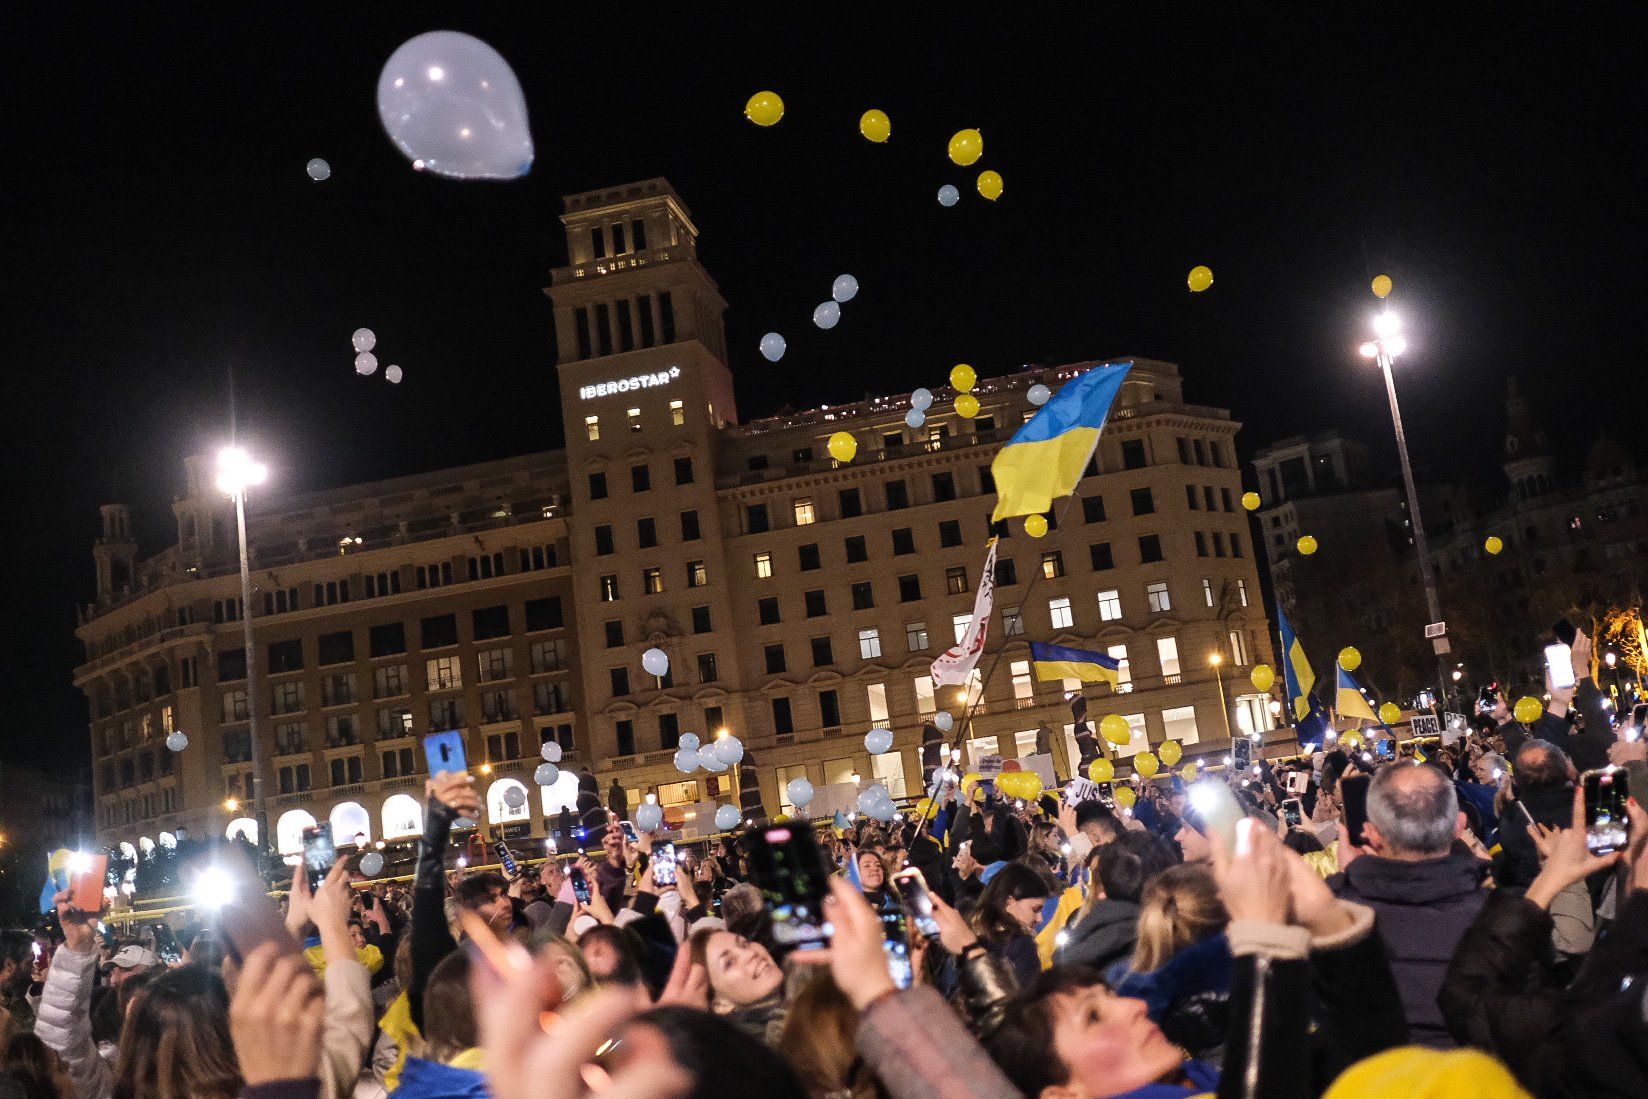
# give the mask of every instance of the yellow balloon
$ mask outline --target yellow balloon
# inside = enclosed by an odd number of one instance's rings
[[[976,373],[970,365],[963,363],[952,368],[949,377],[950,385],[960,393],[970,392],[976,384]]]
[[[1089,778],[1096,783],[1110,782],[1114,776],[1114,766],[1111,760],[1101,756],[1091,762],[1088,769]]]
[[[1504,545],[1502,539],[1497,536],[1491,536],[1486,539],[1484,546],[1485,551],[1490,555],[1497,555],[1502,552]]]
[[[1114,744],[1125,745],[1131,742],[1132,730],[1125,718],[1114,714],[1103,717],[1099,724],[1099,732],[1104,739]]]
[[[1359,733],[1353,732],[1348,732],[1340,738],[1340,742],[1345,746],[1351,748],[1361,747],[1362,739]]]
[[[924,797],[915,804],[914,813],[918,820],[925,818],[930,814],[932,807],[932,799]]]
[[[982,154],[983,144],[981,132],[976,129],[964,129],[953,135],[948,144],[948,155],[953,162],[961,166],[968,166],[976,162]]]
[[[1268,664],[1259,664],[1254,667],[1250,674],[1250,679],[1256,690],[1263,691],[1269,691],[1275,681],[1275,672]]]
[[[1025,518],[1024,527],[1025,531],[1030,537],[1037,538],[1043,537],[1048,531],[1049,527],[1047,519],[1042,514],[1032,514]]]
[[[1396,703],[1386,702],[1381,705],[1378,710],[1379,719],[1388,725],[1393,724],[1401,720],[1401,709]]]
[[[978,414],[980,407],[978,399],[970,393],[962,393],[956,397],[954,404],[956,413],[961,417],[971,419]]]
[[[1179,743],[1175,741],[1169,740],[1162,743],[1156,753],[1162,763],[1169,767],[1176,765],[1182,757],[1182,749]]]
[[[1020,781],[1016,784],[1020,792],[1017,796],[1027,801],[1034,801],[1040,798],[1044,790],[1040,776],[1034,771],[1022,771],[1017,773]]]
[[[890,135],[890,119],[886,113],[878,109],[872,109],[865,112],[861,117],[859,125],[861,135],[871,142],[880,143],[887,141]]]
[[[1156,775],[1160,766],[1160,762],[1154,754],[1148,751],[1139,753],[1134,759],[1134,769],[1136,773],[1145,778],[1150,778]]]
[[[1181,776],[1185,782],[1194,782],[1199,775],[1199,767],[1197,763],[1193,762],[1188,762],[1183,765],[1180,772]]]
[[[1338,655],[1338,665],[1346,671],[1354,671],[1360,666],[1362,658],[1359,650],[1352,646],[1345,646]]]
[[[1002,176],[993,170],[986,170],[977,177],[977,188],[980,194],[988,200],[994,201],[1001,195],[1003,188]]]
[[[748,101],[744,112],[746,117],[755,124],[765,127],[775,124],[782,118],[784,111],[783,101],[776,93],[769,91],[761,91],[752,96]]]
[[[1136,802],[1136,794],[1130,787],[1124,786],[1114,790],[1114,800],[1118,807],[1125,808],[1131,808]]]
[[[1531,725],[1539,720],[1545,709],[1543,702],[1538,698],[1531,696],[1524,696],[1517,701],[1514,707],[1514,715],[1516,720],[1526,725]]]
[[[1203,292],[1213,284],[1213,274],[1208,266],[1198,265],[1191,270],[1187,278],[1187,283],[1191,292]]]
[[[973,772],[965,775],[960,782],[960,787],[964,797],[970,799],[978,783],[982,781],[982,777],[979,773]]]
[[[857,448],[856,438],[849,432],[839,431],[831,435],[827,444],[828,451],[837,461],[845,463],[851,462],[856,454]]]
[[[1261,496],[1256,492],[1250,491],[1243,494],[1241,498],[1241,503],[1244,508],[1250,512],[1258,510],[1262,503]]]
[[[1373,294],[1378,298],[1382,299],[1388,296],[1392,289],[1392,281],[1389,276],[1381,274],[1375,277],[1372,281],[1371,286]]]
[[[1314,554],[1319,547],[1315,537],[1307,534],[1299,538],[1296,545],[1299,553],[1304,556],[1309,556]]]

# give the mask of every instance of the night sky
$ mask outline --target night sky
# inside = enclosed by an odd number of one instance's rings
[[[0,8],[5,147],[5,335],[13,560],[6,645],[7,757],[84,766],[86,710],[72,685],[74,604],[91,599],[98,504],[132,503],[146,554],[170,544],[182,455],[213,450],[227,436],[233,376],[242,434],[270,463],[279,488],[321,488],[561,445],[547,272],[565,261],[560,195],[665,175],[684,197],[702,233],[700,256],[724,291],[741,416],[939,383],[958,360],[989,376],[1032,364],[1137,354],[1180,362],[1189,400],[1234,409],[1244,454],[1289,434],[1343,426],[1390,450],[1382,385],[1355,353],[1374,305],[1367,281],[1387,272],[1411,332],[1399,380],[1416,462],[1438,474],[1489,481],[1498,463],[1506,375],[1519,375],[1572,468],[1601,428],[1644,455],[1623,395],[1642,397],[1647,112],[1639,83],[1648,22],[1643,5],[1322,4],[1137,14],[1163,5],[682,5],[665,15],[644,4],[76,4],[28,2]],[[375,77],[396,45],[427,29],[462,29],[497,47],[523,82],[538,154],[531,175],[511,183],[454,182],[415,173],[385,137],[375,113]],[[349,332],[375,328],[380,359],[406,370],[401,387],[353,374]],[[835,331],[814,330],[810,312],[844,271],[863,286]],[[744,100],[765,87],[785,97],[786,118],[763,131],[742,118]],[[962,170],[944,156],[948,135],[969,125],[984,131],[985,159]],[[893,140],[878,147],[857,136],[857,116],[872,106],[891,114]],[[992,206],[971,185],[980,168],[1002,172],[1006,193]],[[772,366],[755,349],[769,328],[788,337],[789,355]],[[1196,263],[1214,269],[1213,289],[1191,296],[1184,275]],[[303,171],[311,156],[330,160],[333,178],[317,185]],[[959,206],[942,210],[933,196],[948,181],[964,192]]]

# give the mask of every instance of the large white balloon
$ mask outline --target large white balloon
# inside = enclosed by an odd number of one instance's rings
[[[562,759],[563,753],[562,747],[556,740],[549,740],[544,742],[541,748],[541,755],[544,760],[551,763],[557,763]]]
[[[866,750],[873,755],[883,754],[891,748],[893,743],[893,735],[890,730],[882,727],[872,728],[865,736],[864,741]]]
[[[799,777],[789,781],[787,785],[787,793],[790,801],[798,810],[803,809],[812,801],[815,793],[812,783],[806,777]]]
[[[520,809],[526,802],[526,792],[520,786],[512,785],[507,787],[502,794],[502,799],[505,805],[512,809]]]
[[[700,747],[696,754],[697,763],[707,771],[714,773],[720,773],[728,770],[729,765],[716,754],[715,746],[711,744]]]
[[[331,169],[329,163],[321,158],[313,158],[306,164],[306,172],[313,181],[325,181],[331,174]]]
[[[946,184],[941,187],[938,192],[938,201],[942,206],[949,207],[955,205],[959,199],[959,191],[954,185]]]
[[[727,831],[736,827],[740,819],[740,813],[738,807],[730,804],[723,804],[716,811],[714,820],[717,828],[723,831]]]
[[[841,313],[839,304],[834,299],[822,303],[816,307],[813,316],[813,322],[820,329],[832,329],[839,321]]]
[[[832,286],[832,297],[836,302],[843,303],[848,301],[855,297],[859,289],[859,284],[855,277],[850,274],[842,274],[835,279]]]
[[[729,766],[738,764],[744,756],[744,747],[738,737],[730,735],[714,742],[712,749],[719,760]]]
[[[555,785],[559,781],[560,775],[560,770],[555,762],[545,762],[538,765],[534,773],[534,780],[536,784],[546,787]]]
[[[384,858],[382,854],[376,851],[372,851],[363,856],[360,861],[359,866],[361,873],[368,877],[374,877],[383,871],[384,863]]]
[[[380,75],[377,92],[378,112],[389,138],[417,168],[460,179],[510,179],[526,174],[535,158],[524,98],[514,72],[493,48],[472,36],[452,31],[433,31],[411,38],[392,54]]]
[[[402,380],[403,376],[403,372],[401,367],[397,365],[391,365],[386,368],[385,375],[386,380],[393,384],[399,384]]]
[[[925,414],[921,409],[913,408],[907,411],[905,419],[906,425],[913,429],[918,429],[924,426],[925,422]]]
[[[356,372],[363,376],[368,376],[376,372],[379,364],[375,355],[367,350],[357,354],[354,361]]]
[[[889,796],[885,787],[881,783],[876,783],[862,790],[858,795],[857,802],[859,810],[867,815],[874,815],[872,811],[883,799]]]
[[[786,342],[783,336],[776,332],[769,332],[761,338],[759,345],[761,353],[768,361],[777,362],[782,358],[787,348]]]
[[[1027,399],[1033,406],[1041,406],[1051,397],[1051,390],[1044,384],[1038,383],[1031,386],[1027,392]]]
[[[174,752],[180,752],[187,748],[189,740],[186,734],[180,730],[175,730],[167,736],[165,743],[168,749]]]
[[[649,833],[655,831],[662,822],[662,808],[655,804],[646,803],[637,807],[634,817],[634,823],[638,831],[642,833]]]
[[[646,650],[642,656],[642,665],[645,671],[651,675],[661,677],[669,671],[669,657],[663,650],[654,647]]]
[[[687,748],[684,744],[676,751],[673,762],[678,771],[685,774],[691,774],[699,767],[696,750]]]
[[[678,743],[679,748],[696,752],[701,745],[701,740],[699,734],[692,732],[681,734]]]
[[[924,411],[930,407],[934,399],[933,393],[923,386],[912,392],[911,397],[911,405],[913,409]]]
[[[355,330],[351,337],[352,347],[358,352],[364,352],[371,351],[375,346],[376,339],[373,331],[365,327]]]
[[[897,814],[896,804],[889,798],[877,802],[868,813],[872,818],[885,823],[893,820]]]
[[[954,720],[952,715],[946,711],[938,711],[933,718],[933,725],[941,732],[949,732],[953,728]]]

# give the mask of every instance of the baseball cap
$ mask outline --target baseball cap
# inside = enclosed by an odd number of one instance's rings
[[[110,962],[111,966],[119,968],[155,967],[160,964],[158,956],[152,950],[136,945],[128,945],[117,952]]]

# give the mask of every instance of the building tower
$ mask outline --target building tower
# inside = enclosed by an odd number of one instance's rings
[[[104,603],[120,598],[132,585],[137,548],[131,534],[129,507],[123,504],[101,505],[101,534],[94,547],[98,601]]]
[[[1508,379],[1507,408],[1507,433],[1505,439],[1505,462],[1503,467],[1512,487],[1514,501],[1528,501],[1556,492],[1558,487],[1553,460],[1543,430],[1536,424],[1516,378]]]

